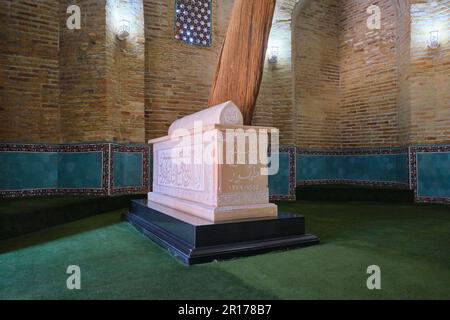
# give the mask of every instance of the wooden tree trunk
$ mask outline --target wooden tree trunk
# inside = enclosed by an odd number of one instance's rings
[[[213,106],[230,100],[234,102],[242,111],[246,125],[251,125],[256,102],[261,84],[263,73],[268,40],[272,23],[276,0],[235,0],[230,22],[224,42],[222,47],[209,101],[209,106]]]

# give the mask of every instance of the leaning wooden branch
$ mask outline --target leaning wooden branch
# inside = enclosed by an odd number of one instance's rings
[[[213,84],[209,101],[209,106],[213,106],[231,100],[239,107],[243,114],[246,125],[251,125],[256,102],[258,96],[263,74],[266,50],[272,23],[276,0],[235,0],[230,22],[220,55],[215,77]]]

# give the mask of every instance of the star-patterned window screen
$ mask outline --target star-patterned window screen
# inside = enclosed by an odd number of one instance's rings
[[[175,39],[176,39],[190,45],[195,45],[207,47],[210,47],[212,42],[212,34],[211,30],[212,24],[212,0],[175,0]]]

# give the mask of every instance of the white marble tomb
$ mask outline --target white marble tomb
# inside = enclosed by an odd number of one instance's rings
[[[167,136],[149,141],[153,146],[153,191],[148,196],[148,205],[154,209],[170,215],[175,211],[213,222],[221,222],[233,220],[265,218],[276,217],[278,213],[277,206],[269,203],[268,175],[263,174],[261,169],[268,168],[259,161],[249,163],[248,159],[243,163],[236,163],[239,154],[249,159],[250,139],[241,140],[241,147],[245,145],[245,151],[239,148],[238,138],[226,134],[232,132],[254,132],[258,134],[277,129],[269,128],[244,126],[242,114],[237,106],[231,101],[226,103],[213,107],[175,121],[171,126]],[[230,145],[235,147],[226,148]]]

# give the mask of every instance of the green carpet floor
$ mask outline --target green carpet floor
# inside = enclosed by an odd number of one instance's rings
[[[251,299],[450,299],[450,207],[401,204],[339,203],[298,202],[280,205],[283,210],[306,215],[308,231],[321,237],[322,245],[303,249],[274,253],[229,261],[186,267],[178,263],[161,249],[120,219],[123,210],[97,216],[16,238],[0,242],[0,299]],[[366,270],[369,265],[380,265],[382,272],[382,291],[369,291],[366,286]],[[67,265],[80,265],[82,275],[82,291],[70,291],[66,289]]]

